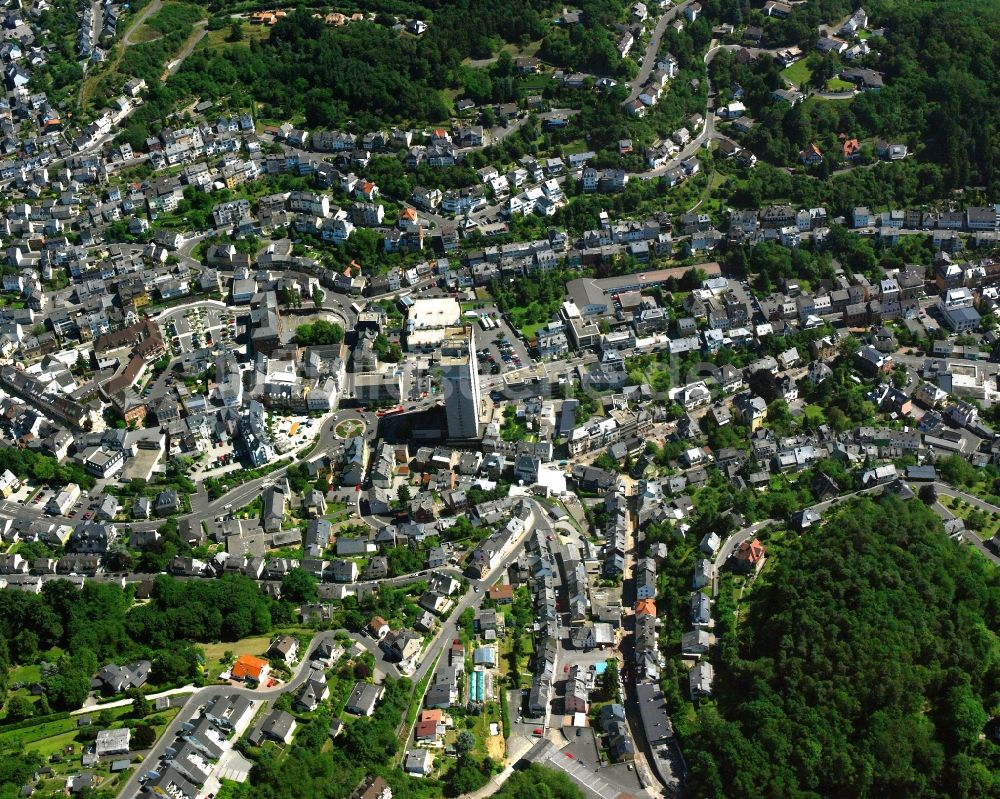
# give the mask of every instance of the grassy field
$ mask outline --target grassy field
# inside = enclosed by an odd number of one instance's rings
[[[162,34],[145,23],[130,36],[130,44],[138,44],[151,41],[160,38]]]
[[[51,764],[52,775],[36,784],[36,795],[57,795],[63,792],[68,775],[80,773],[81,765],[80,757],[86,744],[78,740],[79,731],[76,727],[76,717],[53,722],[43,723],[17,732],[28,735],[23,736],[24,743],[13,743],[23,749],[37,752],[48,761],[55,754],[61,755],[61,762]],[[102,791],[112,792],[127,780],[133,769],[116,774],[110,773],[110,760],[104,760],[91,770]],[[178,707],[152,714],[148,719],[155,719],[159,722],[152,725],[158,737],[162,735],[169,724],[179,711]],[[112,715],[117,722],[131,715],[131,706],[112,710]],[[0,747],[7,746],[13,736],[9,734],[0,738]],[[65,731],[52,732],[58,728]]]
[[[44,722],[28,727],[11,730],[0,730],[0,749],[17,748],[25,749],[34,748],[32,745],[53,737],[62,735],[69,732],[75,734],[76,726],[76,719],[71,717]]]
[[[316,631],[305,627],[291,627],[277,630],[268,635],[252,636],[233,642],[221,642],[199,645],[205,654],[206,674],[213,679],[217,679],[219,673],[225,669],[222,663],[222,657],[225,652],[230,651],[237,657],[244,654],[264,657],[273,639],[280,634],[287,634],[298,637],[302,643],[300,650],[300,659],[305,653],[309,642]]]
[[[972,531],[982,540],[988,540],[1000,531],[1000,519],[996,519],[991,513],[974,508],[962,500],[939,494],[938,499],[939,503],[946,508],[954,515],[966,521],[968,526],[969,516],[976,512],[977,518],[983,521],[981,529]]]
[[[224,670],[222,660],[223,654],[227,651],[233,652],[237,658],[243,654],[248,654],[262,657],[270,645],[273,636],[269,635],[263,636],[250,637],[234,642],[224,642],[201,645],[205,656],[206,673],[210,679],[217,679],[219,674]]]
[[[210,49],[225,49],[239,47],[249,49],[251,41],[258,41],[269,38],[270,30],[267,26],[251,25],[244,23],[242,27],[242,38],[236,42],[228,41],[231,31],[229,26],[216,30],[209,30],[198,46],[197,50]]]
[[[849,104],[853,102],[854,98],[853,96],[832,99],[813,94],[805,99],[802,104],[804,108],[810,105],[825,103],[838,103]]]
[[[526,325],[521,328],[521,332],[529,341],[536,335],[538,330],[546,326],[549,322],[544,321],[537,323]]]
[[[36,750],[46,756],[58,752],[64,747],[74,742],[78,731],[78,715],[40,722],[23,728],[6,730],[0,728],[0,749],[15,748]],[[151,714],[150,718],[162,719],[163,723],[153,726],[160,735],[177,711],[176,707],[171,709]],[[130,716],[132,712],[131,705],[108,709],[114,723]]]
[[[781,71],[781,76],[791,83],[800,88],[808,83],[811,78],[812,74],[804,58]]]

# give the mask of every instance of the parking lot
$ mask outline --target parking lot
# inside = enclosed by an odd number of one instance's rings
[[[207,476],[217,476],[226,472],[244,468],[239,461],[238,456],[232,443],[227,439],[218,441],[213,441],[205,451],[205,459],[196,465],[191,475],[194,479],[203,478]]]
[[[64,515],[68,518],[83,520],[92,518],[94,507],[97,503],[91,499],[87,492],[83,492],[80,497],[73,505],[69,507]],[[31,506],[40,510],[45,510],[49,500],[58,494],[59,490],[44,488],[29,501]]]
[[[431,361],[429,357],[419,356],[407,359],[400,365],[403,369],[403,392],[406,401],[413,402],[426,398],[435,392],[436,385],[433,376]]]
[[[475,337],[480,367],[480,375],[501,374],[516,370],[532,363],[532,359],[522,341],[516,336],[507,323],[497,315],[491,317],[498,323],[498,327],[488,331],[482,329],[481,323],[476,323],[477,328]],[[497,313],[490,305],[479,313]]]
[[[620,785],[611,783],[598,774],[595,767],[595,763],[580,759],[568,748],[563,750],[552,749],[545,760],[544,764],[558,769],[564,772],[586,791],[587,795],[597,796],[601,799],[617,799],[624,792]]]
[[[243,332],[243,326],[238,323],[235,313],[231,310],[209,306],[200,305],[177,310],[164,316],[161,323],[165,339],[169,344],[173,355],[179,355],[233,340]]]

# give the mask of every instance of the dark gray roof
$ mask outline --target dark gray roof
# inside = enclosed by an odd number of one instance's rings
[[[653,746],[673,736],[673,728],[667,712],[665,700],[659,686],[651,683],[641,683],[636,686],[637,697],[644,734],[648,743]]]

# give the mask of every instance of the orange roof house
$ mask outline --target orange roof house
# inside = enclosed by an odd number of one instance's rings
[[[849,138],[844,141],[842,145],[842,156],[846,159],[852,159],[860,155],[861,147],[859,140],[856,138]]]
[[[742,542],[732,557],[734,570],[743,573],[754,574],[758,572],[764,563],[766,552],[766,548],[758,539],[754,539]]]
[[[649,598],[645,599],[642,599],[636,602],[635,607],[635,613],[637,616],[642,615],[647,615],[656,616],[656,608],[654,600]]]
[[[287,12],[283,10],[266,10],[264,11],[251,12],[250,17],[251,24],[261,24],[271,26],[276,24],[278,20],[287,16]]]
[[[437,723],[442,720],[442,711],[439,707],[434,709],[428,709],[422,710],[419,719],[422,722],[432,722]]]
[[[233,679],[244,680],[252,680],[260,682],[265,678],[269,667],[268,661],[251,655],[241,655],[235,662],[231,670],[231,675]]]
[[[382,616],[375,615],[368,624],[369,633],[374,637],[380,639],[385,636],[389,630],[389,626]]]

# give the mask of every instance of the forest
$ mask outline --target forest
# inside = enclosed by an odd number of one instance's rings
[[[781,552],[765,570],[740,611],[738,624],[724,618],[714,700],[698,707],[695,730],[682,743],[690,771],[690,795],[731,799],[766,796],[799,797],[994,797],[1000,792],[1000,747],[986,735],[1000,706],[1000,575],[978,552],[959,546],[943,534],[939,518],[922,503],[891,496],[857,499],[835,511],[822,527],[782,541]]]
[[[427,32],[419,38],[392,31],[392,20],[381,14],[375,23],[356,23],[340,28],[328,27],[303,8],[277,23],[267,39],[245,48],[195,52],[185,63],[173,84],[186,95],[219,98],[236,90],[249,92],[264,108],[264,117],[293,120],[303,114],[308,127],[344,125],[350,118],[363,130],[376,129],[389,120],[437,122],[448,118],[449,110],[441,90],[460,85],[462,59],[489,57],[502,42],[539,39],[543,29],[542,14],[552,6],[543,0],[517,0],[499,5],[481,0],[460,0],[435,9]]]
[[[886,86],[881,91],[860,93],[851,103],[816,101],[790,108],[770,102],[770,91],[781,86],[780,66],[765,56],[751,66],[738,66],[731,55],[721,54],[712,64],[713,76],[723,94],[735,83],[743,87],[746,106],[758,124],[745,141],[758,156],[780,164],[795,163],[797,151],[816,138],[833,146],[836,134],[890,139],[908,144],[921,162],[935,166],[932,183],[940,184],[939,197],[964,186],[984,186],[991,196],[1000,188],[1000,108],[994,100],[1000,87],[996,65],[1000,58],[1000,3],[970,3],[965,0],[937,0],[917,4],[903,0],[880,0],[864,4],[874,27],[884,28],[887,36],[871,40],[879,56],[870,55],[859,64],[882,72]],[[859,5],[845,0],[812,0],[797,6],[787,20],[755,19],[765,23],[765,46],[800,44],[805,52],[813,51],[819,25],[842,19]],[[814,76],[831,77],[843,67],[837,55],[821,59],[813,58]],[[821,172],[827,174],[838,165],[839,157],[827,145]]]
[[[47,583],[39,595],[16,591],[0,591],[0,701],[7,693],[8,668],[54,660],[57,667],[42,678],[45,691],[36,714],[79,708],[90,689],[90,678],[105,663],[150,659],[153,664],[151,680],[159,685],[197,676],[200,656],[190,642],[232,641],[269,632],[278,624],[290,624],[294,616],[291,606],[264,597],[255,582],[241,576],[229,575],[217,581],[179,581],[163,574],[156,578],[150,603],[133,605],[133,585],[125,590],[116,584],[87,581],[81,590],[64,580]]]

